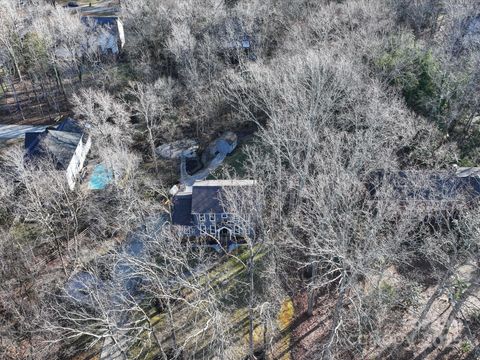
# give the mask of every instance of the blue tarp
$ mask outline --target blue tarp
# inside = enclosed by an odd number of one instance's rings
[[[89,188],[95,190],[99,190],[103,189],[111,182],[113,175],[111,171],[106,168],[103,164],[98,164],[94,169],[89,181]]]

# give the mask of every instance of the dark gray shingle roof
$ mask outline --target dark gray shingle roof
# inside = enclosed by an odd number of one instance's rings
[[[172,207],[172,223],[175,225],[180,225],[189,226],[193,225],[192,212],[192,194],[190,193],[188,194],[182,194],[174,196],[172,202],[173,202]]]
[[[37,158],[49,156],[53,157],[57,167],[61,169],[66,169],[68,166],[73,156],[78,145],[82,138],[82,134],[47,129],[45,132],[38,134],[34,140],[30,144],[27,150],[26,156],[30,158]],[[28,137],[30,140],[30,135],[25,137]]]
[[[222,204],[222,196],[221,192],[222,188],[221,186],[194,186],[192,193],[192,213],[223,213],[224,211]]]
[[[192,213],[221,213],[228,212],[228,209],[225,209],[223,205],[224,200],[222,196],[223,189],[229,187],[252,186],[256,182],[252,180],[206,180],[204,181],[199,181],[195,182],[192,188]]]
[[[382,185],[387,184],[390,188],[391,192],[390,196],[397,200],[412,201],[410,200],[421,201],[468,201],[480,197],[480,179],[475,176],[457,176],[454,172],[434,170],[430,171],[405,171],[389,172],[379,171],[371,175],[368,185],[369,192],[372,197],[376,197],[379,189]]]

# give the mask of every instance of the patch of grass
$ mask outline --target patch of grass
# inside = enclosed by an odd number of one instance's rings
[[[465,292],[469,285],[468,283],[462,280],[459,279],[455,282],[454,287],[454,292],[453,296],[456,301],[460,300]]]
[[[239,143],[237,147],[233,153],[226,157],[222,165],[207,178],[210,179],[215,179],[219,177],[224,173],[226,168],[232,169],[240,178],[244,177],[246,173],[245,164],[247,159],[247,155],[245,151],[246,147],[253,145],[254,141],[252,138]]]
[[[288,298],[283,301],[278,317],[278,322],[280,330],[283,330],[290,326],[293,320],[294,314],[294,307],[293,302],[291,298]]]
[[[389,299],[393,299],[395,297],[396,293],[394,286],[384,281],[382,281],[380,285],[380,289],[381,293]]]
[[[227,308],[232,310],[230,314],[226,314],[232,326],[231,350],[243,356],[248,350],[248,333],[249,329],[248,312],[248,305],[246,301],[247,270],[244,264],[250,255],[247,247],[240,247],[232,253],[233,256],[225,256],[219,259],[217,264],[209,269],[199,280],[212,289]],[[196,310],[182,311],[186,303],[180,302],[174,305],[174,320],[178,344],[182,344],[197,331],[208,324],[211,320],[208,309],[203,307],[207,304],[198,304]],[[172,345],[169,322],[165,313],[159,313],[157,308],[149,303],[144,305],[148,314],[150,323],[154,328],[158,338],[162,339],[162,346],[166,352]],[[210,330],[206,330],[201,336],[195,335],[196,339],[194,344],[186,344],[185,353],[192,355],[190,345],[194,346],[196,351],[204,358],[208,352],[208,347],[214,340],[210,335]],[[286,329],[293,317],[293,303],[287,298],[280,311],[278,321],[280,328]],[[149,349],[141,349],[147,342],[147,333],[144,333],[145,341],[131,349],[130,353],[138,355],[141,351],[141,358],[152,359],[160,353],[158,347],[153,343]],[[264,328],[257,316],[255,316],[254,331],[255,346],[262,346],[264,338]],[[278,341],[278,353],[286,353],[290,342],[288,333]],[[255,265],[257,269],[262,268],[265,253],[259,253],[255,258]],[[182,289],[182,296],[187,300],[194,296],[188,289]],[[257,291],[261,291],[261,278],[255,281]]]
[[[283,302],[280,309],[277,320],[279,329],[284,335],[279,339],[275,345],[273,350],[274,354],[274,358],[282,360],[291,360],[291,355],[289,350],[291,345],[291,332],[289,329],[294,319],[294,305],[292,299],[288,296]]]
[[[463,353],[469,353],[473,348],[473,347],[470,341],[465,341],[461,343],[460,347],[460,351]]]
[[[22,244],[26,244],[37,239],[41,232],[40,228],[36,224],[26,223],[16,223],[11,227],[10,233],[18,242]]]

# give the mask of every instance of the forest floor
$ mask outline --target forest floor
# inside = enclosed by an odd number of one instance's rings
[[[463,359],[480,359],[480,339],[474,337],[475,329],[480,327],[480,314],[471,313],[480,306],[480,300],[478,291],[467,298],[465,309],[453,322],[447,337],[442,344],[437,344],[436,340],[440,335],[452,308],[447,293],[439,297],[433,304],[424,322],[419,337],[415,343],[408,345],[405,341],[414,327],[420,313],[435,290],[437,284],[429,284],[419,295],[418,303],[415,310],[397,314],[401,318],[396,321],[386,324],[387,328],[384,333],[393,334],[384,344],[354,344],[363,350],[363,355],[370,359],[420,360]],[[304,291],[293,298],[295,313],[295,317],[293,321],[291,346],[293,359],[309,358],[318,354],[321,349],[319,345],[327,340],[332,322],[331,315],[334,311],[335,303],[335,294],[326,294],[318,297],[312,317],[307,317],[307,295]],[[463,277],[457,282],[467,284],[475,268],[466,266],[462,271]],[[397,271],[392,268],[387,276],[386,280],[392,284],[403,280]]]
[[[61,95],[59,91],[56,92],[54,84],[42,84],[41,86],[35,85],[27,79],[20,81],[16,80],[8,84],[4,82],[2,88],[2,92],[0,95],[0,124],[17,125],[42,125],[51,124],[62,117],[68,114],[70,107],[65,96]]]

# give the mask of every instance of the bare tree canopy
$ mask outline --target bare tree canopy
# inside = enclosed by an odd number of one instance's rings
[[[0,0],[0,359],[9,359],[320,359],[477,359],[480,355],[480,221],[480,3],[476,0],[243,0],[77,0]],[[74,123],[81,136],[61,134],[66,120]],[[175,149],[175,156],[160,156],[158,149]],[[60,150],[68,161],[64,165],[54,156]]]

